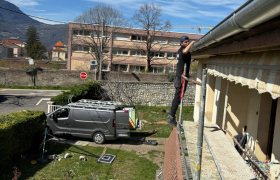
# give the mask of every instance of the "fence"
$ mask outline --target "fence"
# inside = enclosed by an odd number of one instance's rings
[[[178,132],[176,128],[173,128],[173,129],[165,145],[165,153],[163,171],[163,175],[164,179],[169,180],[183,180],[183,174],[181,160],[180,152],[180,148],[179,141]]]
[[[50,113],[61,107],[63,106],[57,105],[52,105],[53,102],[48,102],[48,113]]]

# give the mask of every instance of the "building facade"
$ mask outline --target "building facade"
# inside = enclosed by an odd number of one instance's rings
[[[13,57],[15,58],[26,57],[25,43],[20,41],[19,39],[18,41],[18,38],[11,37],[11,38],[0,41],[0,45],[2,45],[4,47],[13,49],[13,52],[11,56],[10,53],[8,53],[6,58],[13,58]]]
[[[126,28],[119,28],[113,32],[109,27],[108,33],[104,33],[109,40],[108,43],[103,51],[104,55],[103,56],[102,70],[107,71],[114,70],[112,71],[135,72],[143,72],[147,67],[146,55],[143,49],[143,43],[147,39],[145,31],[140,29]],[[89,70],[94,70],[94,60],[96,60],[93,55],[93,48],[89,45],[91,40],[97,33],[93,31],[94,25],[81,24],[69,22],[68,60],[68,70],[78,70],[82,68]],[[172,72],[176,71],[176,53],[179,48],[179,38],[184,35],[186,35],[192,40],[196,40],[203,35],[169,32],[160,32],[155,35],[152,52],[151,72],[157,73]]]
[[[66,61],[67,57],[67,45],[65,45],[60,41],[59,41],[53,46],[52,55],[52,60],[57,61]]]
[[[234,18],[242,17],[242,22],[249,22],[243,26],[250,24],[250,28],[239,28],[240,31],[233,32],[233,23],[228,29],[226,24],[231,22],[233,16],[230,16],[198,41],[191,50],[193,58],[199,60],[197,75],[197,81],[202,81],[202,70],[207,68],[207,82],[205,112],[205,122],[219,125],[223,129],[228,129],[234,136],[240,133],[247,134],[247,144],[259,160],[263,162],[267,160],[272,162],[279,163],[280,159],[280,101],[278,100],[280,96],[280,53],[279,49],[280,35],[279,37],[280,28],[279,11],[272,10],[279,5],[279,1],[270,1],[277,4],[266,9],[267,2],[259,5],[254,2],[248,4],[239,9],[249,14],[249,16],[236,12]],[[194,120],[198,122],[201,87],[197,85],[196,90],[194,116]],[[275,13],[269,14],[270,18],[266,17],[266,13],[275,11]],[[256,26],[252,26],[251,22],[254,22]],[[227,134],[228,138],[232,141],[232,138]],[[254,6],[256,9],[249,9]],[[213,40],[219,39],[219,42]],[[240,23],[237,20],[236,24]]]

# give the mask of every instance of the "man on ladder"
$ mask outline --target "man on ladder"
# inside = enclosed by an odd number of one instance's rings
[[[178,108],[179,103],[180,105],[180,100],[182,99],[183,87],[184,85],[184,91],[186,90],[187,82],[186,82],[182,84],[181,77],[184,71],[184,66],[186,63],[186,76],[189,77],[189,72],[191,59],[191,55],[189,52],[190,49],[194,42],[195,41],[189,42],[188,36],[182,36],[180,39],[180,44],[181,48],[177,51],[177,65],[176,76],[174,84],[176,90],[175,91],[175,95],[172,103],[171,110],[170,114],[167,119],[167,122],[175,127],[177,126],[176,118],[175,115]]]

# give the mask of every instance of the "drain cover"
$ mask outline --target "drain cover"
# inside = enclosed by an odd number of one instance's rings
[[[116,155],[104,154],[102,158],[98,158],[97,162],[102,163],[112,164],[112,163],[116,157]]]

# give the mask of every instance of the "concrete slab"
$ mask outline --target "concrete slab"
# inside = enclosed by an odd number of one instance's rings
[[[222,131],[210,131],[215,128],[204,128],[204,133],[202,162],[201,179],[214,179],[237,180],[251,180],[256,178],[253,173],[239,154],[226,136]],[[194,174],[194,169],[196,160],[197,150],[197,141],[198,123],[185,121],[184,124],[184,129],[190,157],[192,171]],[[205,124],[205,127],[215,126],[212,124]]]
[[[216,128],[206,128],[204,130],[204,134],[209,146],[209,148],[211,148],[213,156],[221,173],[223,177],[223,179],[238,180],[248,180],[257,178],[255,176],[238,152],[236,150],[233,145],[223,132],[221,130],[215,131],[210,131]],[[220,128],[216,125],[210,124],[205,124],[205,128],[207,126],[210,127],[210,126]]]
[[[191,170],[194,178],[195,172],[195,168],[197,153],[197,137],[198,129],[197,124],[196,122],[184,121],[183,124],[184,132],[186,140],[188,151],[191,166]],[[219,180],[221,179],[219,173],[217,169],[214,161],[205,141],[204,139],[203,142],[202,159],[201,170],[201,174],[200,179],[203,180],[203,179],[207,180],[211,179],[212,180]]]

